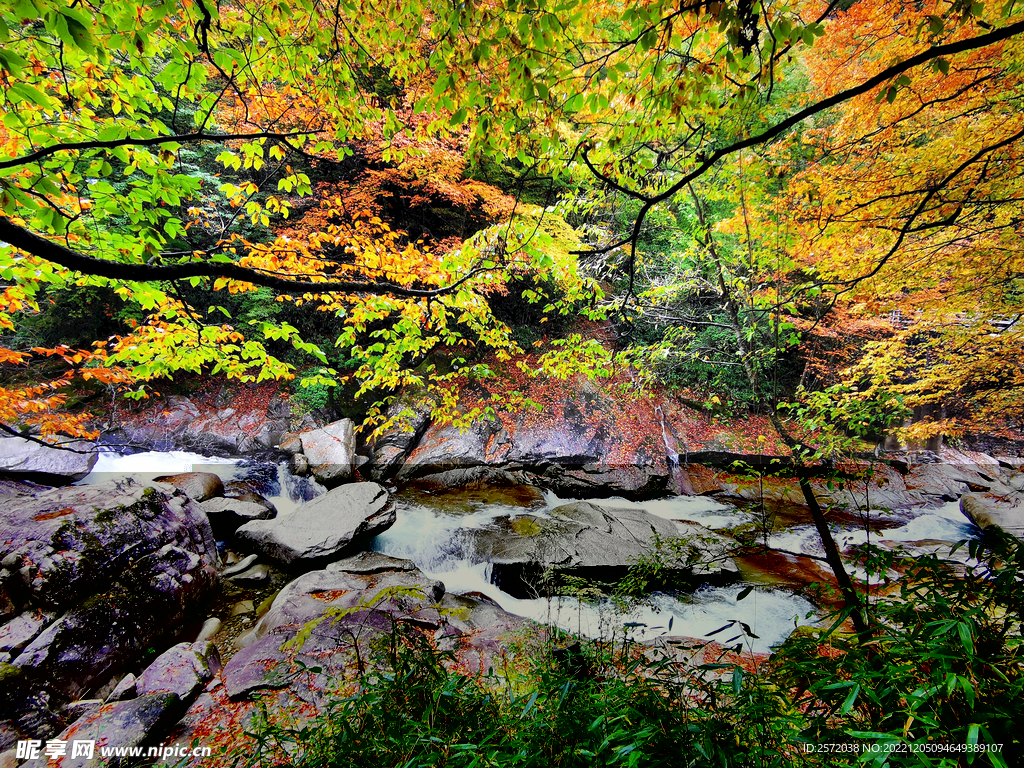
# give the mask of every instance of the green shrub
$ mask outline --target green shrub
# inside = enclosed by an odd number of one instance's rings
[[[314,383],[306,384],[306,379],[298,380],[291,399],[301,405],[304,413],[326,409],[330,401],[330,387],[322,383]]]
[[[832,616],[826,629],[800,628],[768,662],[747,670],[720,654],[717,663],[692,662],[667,644],[581,642],[556,631],[521,648],[517,669],[474,676],[459,670],[451,654],[437,650],[424,634],[395,622],[393,632],[378,639],[376,656],[364,666],[357,694],[335,701],[314,720],[299,727],[260,721],[251,733],[254,748],[236,756],[236,765],[363,766],[406,768],[491,766],[764,767],[865,765],[882,766],[1012,766],[1021,764],[1024,681],[1020,657],[1024,543],[990,531],[983,543],[972,542],[970,554],[981,563],[970,572],[934,556],[915,559],[867,552],[883,569],[905,569],[896,593],[872,604],[873,634],[869,639],[840,631],[846,614]],[[633,581],[649,580],[649,568]]]

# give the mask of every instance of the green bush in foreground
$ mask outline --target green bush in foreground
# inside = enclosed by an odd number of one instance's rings
[[[882,566],[906,569],[897,592],[871,606],[875,626],[869,639],[841,632],[842,615],[827,629],[797,632],[754,674],[732,663],[687,665],[665,644],[646,646],[587,642],[566,647],[564,635],[520,651],[527,663],[475,677],[453,670],[452,657],[435,649],[421,634],[397,632],[386,640],[355,695],[336,701],[314,721],[295,729],[264,723],[252,734],[257,748],[245,758],[252,765],[425,767],[544,766],[825,766],[854,764],[884,766],[1015,766],[1021,762],[1024,685],[1019,655],[1024,544],[990,531],[983,545],[972,542],[970,554],[981,562],[972,572],[934,557],[902,559],[871,553]]]

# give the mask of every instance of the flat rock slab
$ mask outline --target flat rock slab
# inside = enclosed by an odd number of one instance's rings
[[[72,441],[65,446],[75,450],[65,450],[43,446],[36,442],[17,437],[0,437],[0,472],[18,477],[62,484],[78,481],[87,476],[99,459],[92,443]]]
[[[555,569],[563,573],[602,580],[615,580],[624,576],[636,559],[650,550],[655,535],[663,538],[685,536],[720,556],[727,544],[721,536],[696,524],[678,523],[654,516],[640,509],[603,507],[587,502],[576,502],[557,507],[546,517],[535,515],[508,516],[497,518],[489,527],[467,530],[466,554],[470,561],[491,563],[492,582],[514,596],[531,597],[544,591],[539,587],[546,570]],[[691,575],[700,579],[729,578],[736,573],[736,565],[727,557],[707,564],[696,563],[688,569]],[[544,588],[558,590],[556,583]]]
[[[236,531],[237,538],[287,566],[321,563],[337,558],[372,537],[391,527],[397,518],[388,492],[377,483],[367,482],[349,484],[335,489],[304,504],[291,514],[271,520],[259,520],[247,523]]]
[[[983,530],[990,526],[996,526],[1019,539],[1024,539],[1024,494],[1017,493],[997,496],[992,494],[972,493],[962,497],[960,501],[961,510],[969,520]]]
[[[380,573],[388,571],[412,571],[417,570],[414,561],[398,558],[376,552],[368,552],[364,551],[330,564],[325,569],[331,572],[344,572],[360,574],[367,574]]]
[[[20,614],[9,621],[0,628],[0,652],[14,652],[20,650],[32,640],[48,625],[54,620],[56,614],[35,611]]]

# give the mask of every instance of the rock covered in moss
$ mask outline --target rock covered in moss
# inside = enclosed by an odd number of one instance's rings
[[[218,557],[208,519],[196,504],[167,484],[145,485],[130,480],[56,489],[11,500],[0,511],[4,539],[0,542],[0,559],[10,574],[7,581],[24,612],[51,617],[40,631],[11,658],[10,674],[0,681],[0,698],[21,714],[15,719],[0,718],[0,738],[50,738],[63,723],[52,714],[63,704],[101,686],[131,666],[171,629],[186,621],[217,584]]]
[[[562,574],[612,582],[624,577],[633,563],[651,548],[656,535],[663,538],[684,536],[701,539],[702,546],[724,549],[722,537],[696,524],[682,524],[654,516],[640,509],[603,507],[587,502],[576,502],[553,508],[549,516],[531,515],[497,517],[489,526],[466,531],[466,555],[471,562],[490,563],[492,581],[503,590],[517,596],[531,597],[559,587],[556,583],[541,584],[546,570],[556,569]],[[696,562],[688,570],[695,581],[726,579],[736,574],[736,565],[727,557],[708,564]]]
[[[140,574],[147,566],[145,560],[169,545],[196,556],[211,574],[219,560],[207,516],[188,498],[168,486],[144,485],[130,479],[93,485],[54,489],[38,495],[11,500],[0,509],[0,525],[4,539],[0,541],[0,561],[10,558],[16,565],[11,569],[31,604],[58,610],[77,604],[86,597],[102,592],[130,572],[154,582],[167,565],[161,557],[147,562],[156,572]]]

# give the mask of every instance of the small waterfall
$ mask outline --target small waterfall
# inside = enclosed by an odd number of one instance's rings
[[[326,492],[325,488],[312,478],[295,476],[290,473],[286,462],[277,463],[261,462],[246,459],[211,457],[184,451],[155,451],[126,454],[107,451],[101,452],[92,472],[80,484],[93,484],[130,476],[144,483],[159,476],[193,472],[209,472],[218,475],[225,484],[227,494],[250,491],[261,495],[273,504],[280,515],[290,514],[300,505]]]
[[[234,482],[261,495],[274,505],[280,517],[293,512],[303,503],[325,493],[327,489],[311,477],[300,477],[290,473],[287,461],[275,464],[263,463],[253,463],[242,466]]]
[[[666,456],[672,479],[671,489],[676,493],[692,497],[695,493],[689,477],[680,462],[680,455],[678,449],[679,441],[667,423],[661,406],[656,406],[655,411],[659,420]]]

